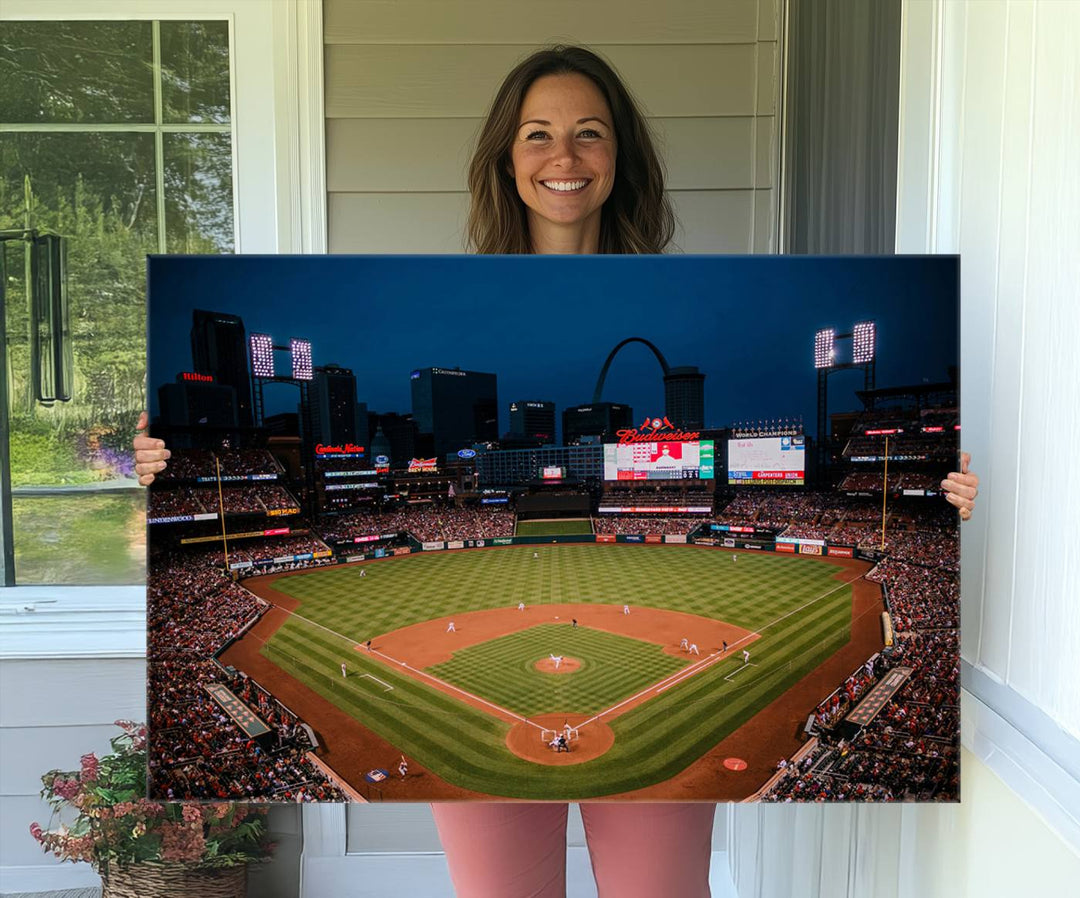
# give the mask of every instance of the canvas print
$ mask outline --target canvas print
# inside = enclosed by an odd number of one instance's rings
[[[565,800],[957,801],[959,794],[959,574],[956,512],[942,496],[941,480],[959,465],[958,259],[951,257],[217,257],[152,257],[149,261],[151,434],[165,440],[173,456],[149,494],[148,646],[151,796],[158,798],[304,801]]]

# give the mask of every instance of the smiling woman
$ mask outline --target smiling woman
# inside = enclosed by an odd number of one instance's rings
[[[596,85],[583,75],[565,74],[540,77],[527,92],[520,113],[521,123],[511,149],[511,169],[520,198],[528,210],[526,214],[534,252],[585,253],[584,246],[598,246],[602,208],[612,191],[617,148],[608,105]]]
[[[509,74],[498,91],[482,127],[467,179],[471,198],[468,227],[469,243],[478,253],[660,253],[668,246],[674,233],[674,217],[664,190],[664,173],[642,112],[613,69],[597,55],[581,47],[557,47],[533,53]]]

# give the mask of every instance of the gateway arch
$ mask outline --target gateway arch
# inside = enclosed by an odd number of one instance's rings
[[[642,343],[651,350],[661,368],[665,391],[665,414],[675,426],[689,430],[700,430],[704,428],[704,375],[694,366],[671,367],[663,354],[652,342],[642,337],[633,336],[620,341],[609,353],[600,372],[592,397],[593,405],[601,402],[604,384],[612,361],[623,347],[631,343]]]

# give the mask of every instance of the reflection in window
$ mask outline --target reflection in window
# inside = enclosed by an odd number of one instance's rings
[[[34,401],[29,374],[29,331],[23,243],[5,242],[5,325],[7,335],[16,570],[19,583],[138,583],[144,578],[145,497],[134,478],[130,446],[138,413],[145,405],[145,255],[160,252],[232,252],[234,236],[229,34],[227,22],[4,22],[0,45],[0,230],[34,229],[68,237],[68,282],[75,370],[73,401],[46,407]]]

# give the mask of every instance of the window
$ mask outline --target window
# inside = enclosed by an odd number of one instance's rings
[[[231,252],[236,245],[229,20],[171,21],[6,21],[0,43],[0,230],[10,238],[3,242],[13,523],[16,574],[18,583],[121,584],[142,582],[145,574],[145,495],[134,480],[130,447],[136,417],[145,404],[145,254]],[[68,288],[75,388],[70,402],[47,405],[35,401],[30,380],[30,351],[23,230],[60,234],[67,238]]]

